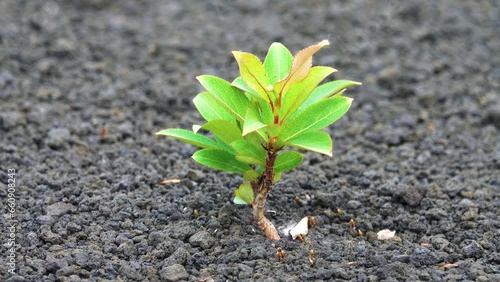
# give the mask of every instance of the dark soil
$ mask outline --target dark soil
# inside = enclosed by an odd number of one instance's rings
[[[500,18],[499,1],[304,1],[215,1],[106,1],[102,0],[44,1],[0,1],[0,132],[1,204],[3,217],[0,273],[4,281],[261,281],[500,281]],[[347,92],[355,100],[348,114],[328,130],[335,140],[334,158],[308,153],[303,164],[277,184],[268,201],[272,221],[281,229],[305,216],[315,216],[317,223],[304,244],[285,236],[273,246],[254,225],[250,209],[232,204],[233,193],[242,177],[207,169],[189,159],[195,148],[172,139],[153,136],[156,131],[170,127],[186,128],[202,122],[191,101],[201,89],[194,76],[211,73],[229,80],[237,76],[237,65],[231,55],[231,50],[245,50],[263,57],[272,41],[281,41],[294,52],[328,37],[332,46],[317,53],[314,64],[332,66],[340,70],[334,77],[363,81],[363,85]],[[15,169],[15,277],[9,273],[8,256],[9,252],[8,169]],[[383,229],[397,230],[395,240],[378,241],[375,233]],[[277,261],[276,246],[287,252],[284,263]],[[354,219],[363,236],[350,231],[349,220]],[[180,179],[180,183],[158,184],[165,179]],[[310,267],[309,252],[315,251],[315,265]],[[302,199],[302,207],[293,200],[297,195]]]

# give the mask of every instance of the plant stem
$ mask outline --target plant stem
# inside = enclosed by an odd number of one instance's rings
[[[267,147],[267,153],[266,166],[265,170],[262,174],[257,181],[251,183],[252,186],[256,195],[254,200],[253,207],[253,214],[259,228],[263,231],[267,238],[274,240],[280,240],[280,237],[275,227],[270,220],[266,218],[265,215],[266,208],[265,208],[268,192],[272,190],[274,182],[274,164],[277,154],[275,149],[271,143]]]

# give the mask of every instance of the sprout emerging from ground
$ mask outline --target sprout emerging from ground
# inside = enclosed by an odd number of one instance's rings
[[[207,122],[202,125],[193,125],[193,131],[181,129],[165,129],[156,134],[168,136],[202,148],[193,155],[193,159],[199,163],[208,167],[241,174],[245,180],[235,191],[234,203],[253,206],[253,214],[258,226],[269,239],[279,240],[280,236],[274,226],[265,216],[267,196],[283,173],[296,167],[303,161],[303,155],[296,151],[285,149],[289,147],[316,152],[332,156],[332,141],[330,135],[322,130],[333,123],[345,114],[351,106],[352,99],[343,96],[345,89],[361,83],[348,80],[338,80],[319,85],[319,83],[336,70],[326,66],[312,66],[312,56],[323,47],[329,45],[327,39],[298,52],[294,57],[284,45],[277,43],[272,43],[263,64],[255,55],[234,50],[233,55],[238,63],[241,75],[231,83],[221,78],[209,75],[203,75],[196,77],[206,91],[197,95],[193,101],[197,109]],[[213,139],[198,133],[201,129],[213,133]]]

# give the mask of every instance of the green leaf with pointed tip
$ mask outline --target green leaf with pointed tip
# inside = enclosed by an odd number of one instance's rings
[[[246,171],[243,176],[243,179],[249,181],[254,181],[258,179],[259,175],[255,170],[248,170],[250,171]]]
[[[236,160],[234,156],[228,152],[218,149],[203,149],[194,153],[192,157],[195,161],[201,164],[211,168],[242,174],[251,169],[251,167]]]
[[[216,119],[218,120],[211,120],[204,124],[201,128],[203,129],[212,131],[218,138],[222,140],[228,144],[230,144],[236,140],[243,139],[241,130],[238,127],[235,122],[231,122],[226,120]]]
[[[261,139],[265,142],[262,143],[266,143],[270,141],[269,139],[269,135],[267,133],[266,128],[268,127],[264,128],[263,128],[256,131]]]
[[[266,131],[267,131],[270,137],[275,137],[279,136],[279,134],[281,130],[281,126],[280,126],[276,124],[272,124],[267,127],[266,126]]]
[[[347,90],[345,89],[344,89],[340,91],[331,96],[331,97],[342,96],[342,94]]]
[[[200,125],[193,124],[192,126],[192,130],[195,134],[196,133],[200,130],[202,126]]]
[[[256,161],[250,162],[250,164],[256,164],[261,166],[265,166],[266,158],[266,154],[263,148],[261,147],[256,147],[250,142],[246,140],[238,140],[231,143],[231,145],[236,151],[238,155],[236,158],[242,162],[247,163],[249,163],[243,160],[245,159],[240,159],[240,157],[246,157],[252,159]]]
[[[245,92],[250,94],[256,98],[261,98],[259,94],[253,90],[246,84],[241,76],[235,78],[231,84],[232,86],[236,87],[241,90]]]
[[[194,104],[204,119],[208,121],[216,119],[222,119],[230,121],[234,121],[234,117],[208,92],[202,92],[197,95],[193,100]]]
[[[259,144],[259,145],[253,143],[248,140],[236,140],[230,144],[236,151],[240,155],[248,156],[252,156],[258,159],[266,160],[266,152],[264,148]]]
[[[314,131],[298,135],[290,139],[284,144],[294,147],[306,150],[324,154],[332,157],[332,147],[333,145],[332,140],[329,134],[325,132],[321,131]]]
[[[207,91],[229,112],[236,118],[241,121],[243,120],[246,110],[249,106],[250,102],[241,90],[233,86],[228,82],[218,77],[210,75],[202,75],[197,77],[198,80]]]
[[[273,180],[273,183],[276,183],[281,179],[282,173],[280,172],[276,173],[275,173]]]
[[[242,199],[241,199],[236,196],[235,196],[233,200],[233,203],[240,205],[247,205],[247,202]]]
[[[265,128],[260,129],[256,131],[255,131],[264,142],[269,142],[269,136],[266,131],[267,127]]]
[[[240,185],[238,189],[235,190],[235,197],[233,201],[237,204],[242,204],[242,200],[245,204],[251,205],[253,203],[254,199],[254,193],[252,188],[250,184],[246,182],[245,182]]]
[[[229,144],[220,138],[216,135],[214,134],[215,139],[217,143],[222,149],[228,152],[234,156],[236,156],[237,153],[236,152]]]
[[[259,100],[259,105],[261,113],[262,118],[262,122],[269,125],[273,123],[274,121],[274,117],[272,109],[271,104],[263,100]]]
[[[235,156],[235,159],[242,163],[250,165],[258,165],[262,166],[262,162],[261,160],[256,158],[252,156],[244,156],[239,155]]]
[[[194,133],[194,132],[182,129],[167,129],[159,131],[155,135],[162,135],[174,138],[189,144],[191,144],[201,148],[214,148],[223,149],[221,145],[216,143],[215,141],[205,136],[198,134]]]
[[[262,139],[259,135],[258,132],[253,132],[244,136],[244,139],[248,141],[255,147],[262,147],[261,142],[262,144]]]
[[[270,47],[264,62],[264,67],[269,78],[271,85],[273,85],[277,82],[285,79],[290,71],[292,65],[293,57],[291,53],[283,44],[275,42]]]
[[[267,126],[267,124],[261,123],[260,118],[257,114],[253,109],[248,109],[246,113],[245,118],[243,125],[243,136]]]
[[[264,170],[263,167],[257,166],[259,167],[255,168],[255,170],[260,176],[262,174]]]
[[[271,138],[276,137],[276,139],[279,135],[280,130],[281,132],[281,126],[280,126],[276,124],[271,124],[264,129],[265,131],[265,141],[268,142],[269,142]],[[282,146],[282,144],[277,144],[279,143],[280,140],[277,140],[278,142],[278,143],[274,144],[278,147]],[[275,142],[274,140],[273,142]]]
[[[270,95],[269,91],[272,91],[272,86],[261,62],[258,57],[250,53],[236,51],[232,51],[233,55],[238,63],[242,79],[248,87],[249,87],[254,91],[259,94],[261,98],[269,102],[273,100]]]
[[[283,122],[282,129],[279,136],[280,141],[285,142],[301,134],[321,129],[333,123],[345,114],[351,105],[353,99],[341,96],[339,97],[334,97],[322,100],[308,107],[291,119],[287,119]]]
[[[274,171],[277,173],[287,171],[292,169],[296,167],[301,163],[303,159],[303,155],[301,153],[293,151],[289,151],[281,153],[277,156],[275,162],[274,167]]]
[[[361,83],[353,81],[347,80],[335,80],[337,81],[332,81],[321,85],[315,88],[304,103],[299,108],[304,109],[313,104],[325,98],[335,94],[340,91],[348,87],[357,85],[361,85]]]
[[[317,87],[318,84],[331,74],[336,71],[334,68],[323,66],[315,66],[317,67],[312,67],[307,77],[300,82],[290,87],[290,88],[283,96],[283,100],[282,107],[280,110],[280,120],[284,120],[288,116],[292,115],[299,107],[309,96],[313,90]]]

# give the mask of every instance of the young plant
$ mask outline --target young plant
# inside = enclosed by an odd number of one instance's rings
[[[172,137],[201,148],[192,156],[195,161],[208,167],[241,174],[245,180],[235,191],[234,203],[253,206],[253,214],[258,226],[269,239],[279,240],[280,236],[274,226],[265,216],[266,197],[283,173],[297,167],[303,159],[303,155],[295,150],[283,150],[288,147],[316,152],[332,156],[332,141],[330,135],[320,130],[333,123],[346,113],[353,99],[342,96],[346,88],[360,83],[348,80],[339,80],[317,85],[336,70],[326,66],[312,66],[312,56],[323,47],[329,45],[327,39],[298,52],[294,57],[284,45],[277,43],[272,43],[263,64],[254,54],[236,51],[232,52],[242,74],[231,83],[213,75],[203,75],[196,77],[206,91],[198,94],[193,101],[195,106],[206,121],[203,125],[193,125],[193,131],[181,129],[165,129],[155,134]],[[201,130],[212,132],[213,139],[197,132]]]

